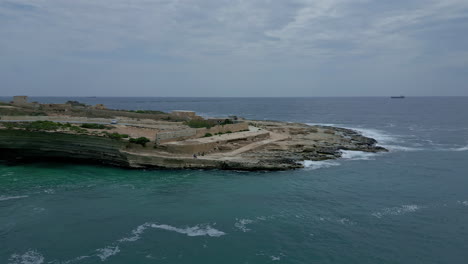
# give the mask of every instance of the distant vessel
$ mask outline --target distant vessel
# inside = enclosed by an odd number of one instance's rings
[[[402,99],[406,97],[402,95],[400,96],[391,96],[392,99]]]

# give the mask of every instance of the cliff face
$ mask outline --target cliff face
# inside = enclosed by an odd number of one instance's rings
[[[375,139],[364,137],[355,131],[341,128],[314,126],[309,126],[301,124],[266,121],[257,121],[251,131],[225,135],[177,142],[180,147],[189,148],[196,144],[206,146],[207,150],[172,151],[169,147],[164,148],[160,146],[154,149],[154,144],[148,143],[146,147],[123,141],[100,136],[83,135],[54,132],[40,132],[12,129],[0,129],[0,159],[14,160],[39,159],[50,161],[61,160],[80,160],[130,168],[204,169],[267,170],[283,170],[294,169],[303,167],[301,162],[305,160],[323,160],[340,158],[343,150],[349,150],[371,152],[388,151],[381,147],[377,146]],[[251,135],[264,135],[257,138]],[[197,157],[192,153],[199,153]]]
[[[64,159],[74,159],[87,161],[118,166],[128,166],[128,162],[126,156],[119,151],[124,147],[124,143],[104,137],[58,133],[40,132],[36,132],[21,130],[12,130],[0,129],[0,158],[11,160],[34,159],[59,160]]]

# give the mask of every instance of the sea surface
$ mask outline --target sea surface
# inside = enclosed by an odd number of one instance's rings
[[[114,109],[194,110],[205,116],[236,115],[254,119],[324,124],[356,129],[378,140],[379,144],[389,149],[390,153],[374,154],[347,151],[343,158],[335,161],[305,162],[308,167],[300,170],[280,172],[246,172],[211,170],[129,170],[103,166],[51,163],[37,163],[12,166],[0,162],[0,263],[256,263],[468,263],[468,97],[409,97],[405,99],[393,99],[381,97],[351,98],[82,98],[37,97],[30,100],[62,103],[70,99],[91,104],[102,103]]]

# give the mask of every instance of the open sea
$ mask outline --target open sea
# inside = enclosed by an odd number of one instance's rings
[[[39,163],[10,166],[0,162],[0,264],[31,263],[197,263],[204,264],[217,263],[255,264],[268,263],[468,263],[468,97],[414,97],[395,99],[380,97],[338,98],[86,98],[32,97],[30,101],[62,103],[70,99],[91,104],[102,103],[114,109],[193,110],[205,116],[237,115],[251,119],[287,121],[330,125],[355,129],[378,140],[380,145],[389,149],[390,153],[372,154],[357,152],[347,153],[342,159],[331,161],[307,162],[308,167],[300,170],[279,172],[245,172],[210,170],[129,170],[103,166],[51,163]],[[4,102],[12,99],[1,97]]]

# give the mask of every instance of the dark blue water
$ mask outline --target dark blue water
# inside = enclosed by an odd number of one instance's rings
[[[178,109],[194,110],[206,116],[238,115],[253,119],[270,119],[296,122],[330,124],[357,129],[379,140],[380,144],[390,149],[390,153],[373,155],[351,153],[341,160],[311,163],[309,167],[302,170],[283,172],[169,171],[137,171],[103,167],[67,164],[34,164],[19,166],[0,165],[0,263],[318,263],[468,263],[468,97],[436,97],[432,98],[408,98],[401,100],[385,98],[31,98],[41,102],[63,102],[71,99],[90,104],[103,103],[112,109],[148,109],[168,111]]]

